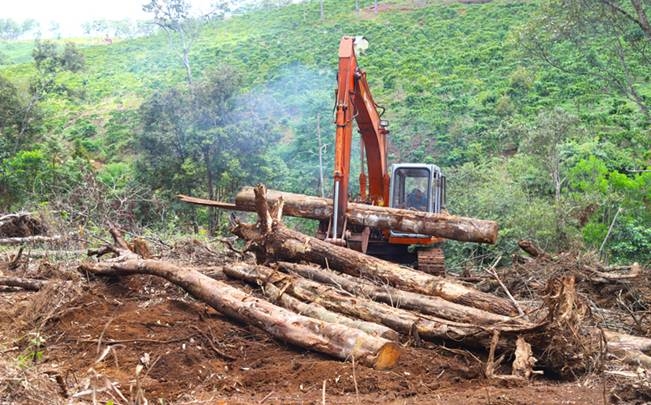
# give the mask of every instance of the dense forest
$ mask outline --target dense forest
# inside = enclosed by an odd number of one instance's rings
[[[330,188],[334,132],[332,116],[339,39],[344,35],[365,35],[371,47],[359,57],[377,102],[385,108],[391,131],[390,161],[433,163],[443,168],[448,180],[448,209],[451,213],[499,221],[501,238],[496,246],[446,242],[450,270],[460,269],[466,260],[508,260],[519,238],[533,239],[548,251],[592,249],[611,262],[651,261],[651,91],[649,2],[636,0],[601,1],[565,0],[425,1],[306,1],[298,3],[266,1],[230,16],[221,13],[194,20],[181,11],[162,13],[155,0],[146,5],[158,30],[146,36],[25,41],[13,39],[0,40],[0,211],[45,210],[90,232],[99,231],[108,219],[135,232],[216,234],[227,232],[226,215],[197,210],[174,199],[179,193],[228,201],[241,186],[263,183],[274,189],[320,195],[319,152],[323,151],[326,195]],[[304,228],[314,225],[298,222],[293,225]]]

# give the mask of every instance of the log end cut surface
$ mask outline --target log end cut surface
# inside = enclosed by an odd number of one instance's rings
[[[399,345],[393,342],[387,342],[379,351],[378,356],[374,364],[374,368],[379,370],[383,370],[390,369],[396,366],[399,360],[401,352]]]

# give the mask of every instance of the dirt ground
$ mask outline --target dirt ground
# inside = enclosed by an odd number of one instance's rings
[[[67,403],[142,403],[145,397],[150,403],[205,404],[356,404],[605,404],[615,383],[594,375],[575,382],[561,382],[542,376],[529,383],[490,381],[484,377],[482,355],[446,345],[442,342],[426,342],[420,348],[407,341],[398,367],[386,372],[335,360],[276,341],[259,329],[232,322],[213,309],[195,300],[178,287],[154,276],[136,276],[120,279],[94,279],[78,273],[72,264],[42,262],[28,274],[58,281],[54,286],[34,293],[8,289],[0,292],[0,404]]]

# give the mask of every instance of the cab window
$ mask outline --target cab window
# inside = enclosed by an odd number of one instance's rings
[[[400,168],[395,170],[393,180],[394,184],[392,200],[392,207],[398,208],[413,209],[421,211],[427,211],[430,204],[430,171],[425,168]]]

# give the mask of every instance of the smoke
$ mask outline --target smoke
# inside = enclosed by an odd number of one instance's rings
[[[333,70],[309,68],[299,63],[293,63],[280,69],[263,85],[257,86],[238,98],[237,111],[240,119],[256,120],[261,123],[265,122],[269,131],[265,136],[274,138],[269,154],[280,158],[280,163],[284,166],[279,170],[287,173],[278,181],[272,181],[273,185],[284,190],[314,194],[319,193],[319,141],[317,132],[320,127],[321,140],[325,148],[323,173],[327,180],[332,174],[332,144],[334,140],[334,129],[332,114],[336,76]]]
[[[319,112],[323,115],[324,109],[331,108],[332,98],[336,79],[334,72],[324,69],[320,70],[310,69],[297,62],[282,68],[265,83],[255,87],[239,98],[238,103],[242,110],[254,111],[260,116],[290,127],[300,127],[300,123],[305,117],[312,116]]]

